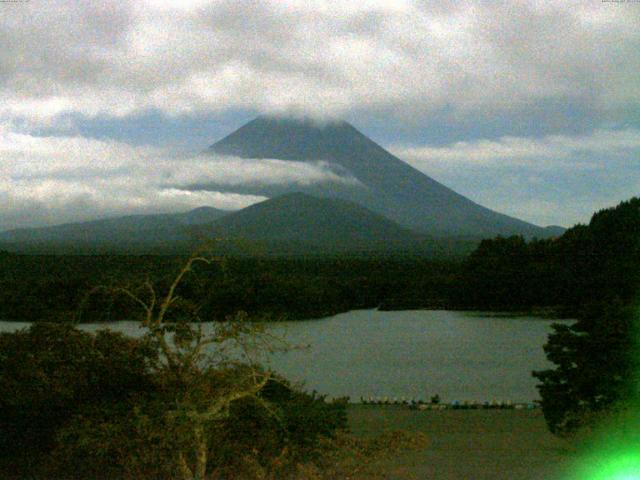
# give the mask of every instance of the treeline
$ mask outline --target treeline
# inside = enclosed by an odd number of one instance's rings
[[[0,252],[0,320],[17,321],[66,321],[73,317],[84,298],[90,290],[98,285],[117,285],[124,286],[140,283],[146,278],[156,279],[174,273],[180,262],[179,258],[156,256],[123,256],[23,255]],[[126,309],[126,305],[111,305],[117,312]]]
[[[542,399],[541,406],[549,428],[553,433],[570,436],[583,430],[592,443],[589,449],[604,451],[612,445],[624,446],[635,453],[640,445],[636,434],[640,420],[640,364],[638,354],[638,297],[640,282],[640,199],[635,198],[616,207],[597,212],[587,226],[577,226],[560,239],[546,247],[546,253],[554,256],[558,271],[549,279],[553,282],[548,288],[564,286],[567,281],[573,281],[574,288],[569,297],[574,303],[577,321],[571,324],[555,324],[544,348],[548,359],[555,367],[532,373],[540,382],[538,388]]]
[[[559,238],[526,242],[521,237],[499,238],[483,241],[463,265],[458,283],[460,290],[460,306],[485,309],[529,310],[535,307],[554,308],[559,314],[574,315],[586,305],[604,299],[614,299],[625,304],[633,301],[640,284],[640,199],[634,198],[615,207],[596,212],[588,225],[578,225],[568,230]]]
[[[220,320],[242,309],[253,317],[296,320],[322,317],[353,309],[381,308],[390,310],[429,308],[533,312],[546,310],[555,315],[575,316],[583,306],[597,299],[614,297],[623,303],[631,301],[640,283],[640,199],[635,198],[616,207],[596,212],[588,225],[577,225],[555,239],[525,241],[521,236],[483,240],[467,259],[438,261],[418,256],[404,256],[246,257],[228,257],[201,267],[181,286],[180,297],[196,305],[203,320]],[[88,256],[58,255],[43,256],[0,253],[0,319],[20,321],[61,320],[73,317],[89,291],[99,285],[137,288],[147,280],[164,288],[186,257],[117,255]],[[109,321],[133,318],[138,309],[125,297],[102,297],[94,294],[90,303],[84,305],[84,321]]]
[[[201,265],[180,287],[180,297],[196,305],[203,320],[220,320],[241,310],[253,317],[296,320],[322,317],[353,309],[376,308],[398,309],[411,308],[448,308],[459,272],[459,263],[434,261],[420,257],[336,257],[263,258],[235,257],[224,258],[209,265]],[[17,255],[0,253],[0,319],[14,321],[59,321],[75,317],[82,303],[82,321],[111,321],[134,318],[140,312],[133,302],[124,297],[92,295],[89,303],[84,302],[87,293],[98,285],[138,288],[148,279],[161,289],[166,287],[186,258],[178,256],[109,256]]]

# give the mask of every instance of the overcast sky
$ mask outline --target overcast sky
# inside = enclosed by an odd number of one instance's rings
[[[181,189],[198,175],[222,183],[254,182],[268,171],[267,182],[315,182],[336,175],[325,163],[296,168],[273,159],[269,164],[207,161],[192,156],[260,113],[308,115],[323,119],[344,118],[406,162],[484,206],[542,225],[587,222],[592,211],[640,194],[640,1],[572,1],[448,2],[360,0],[356,2],[285,0],[264,1],[130,0],[84,2],[31,0],[23,3],[0,3],[0,229],[132,212],[177,211],[206,204],[226,209],[239,208],[262,198]]]

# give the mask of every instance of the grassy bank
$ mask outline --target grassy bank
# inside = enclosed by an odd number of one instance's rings
[[[569,444],[548,432],[540,410],[470,410],[414,411],[402,406],[349,405],[349,424],[354,434],[361,436],[371,436],[385,430],[399,429],[424,432],[429,437],[429,446],[424,450],[409,452],[381,465],[390,479],[495,480],[503,479],[538,480],[565,479],[564,472],[572,457],[572,451]]]

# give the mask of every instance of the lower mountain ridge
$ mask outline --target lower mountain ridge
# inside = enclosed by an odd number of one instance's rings
[[[148,253],[158,251],[176,251],[185,248],[191,240],[184,227],[215,221],[225,215],[225,211],[209,207],[202,207],[186,212],[125,216],[35,228],[25,228],[0,232],[0,249],[19,252],[32,253]]]
[[[339,199],[320,198],[301,193],[292,193],[273,198],[230,213],[205,207],[181,214],[143,215],[124,217],[34,229],[23,229],[0,233],[0,248],[10,251],[32,253],[188,253],[203,244],[218,238],[215,248],[224,253],[237,253],[253,255],[399,254],[430,256],[449,256],[470,252],[476,242],[435,239],[408,229],[387,218],[355,203]]]
[[[229,214],[210,225],[198,225],[190,229],[196,236],[203,239],[215,237],[221,239],[225,249],[229,248],[246,252],[292,255],[311,255],[349,253],[354,254],[381,253],[393,254],[449,255],[446,244],[414,232],[390,220],[355,203],[338,199],[320,198],[301,193],[287,194],[252,205],[242,210]]]

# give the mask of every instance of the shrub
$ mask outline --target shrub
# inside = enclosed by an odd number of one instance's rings
[[[544,415],[550,430],[557,434],[570,434],[592,423],[619,403],[635,400],[640,392],[637,323],[636,309],[613,300],[609,302],[594,304],[585,309],[576,323],[572,325],[556,324],[544,348],[549,360],[555,364],[555,368],[532,373],[542,382],[538,387],[542,399],[541,403]]]
[[[156,359],[156,353],[145,340],[130,339],[107,330],[94,335],[80,331],[69,325],[40,323],[18,332],[0,334],[0,462],[6,475],[17,476],[25,475],[40,468],[43,458],[54,448],[56,436],[60,430],[66,427],[81,410],[122,404],[147,395],[155,388],[148,368]]]

